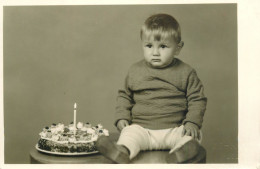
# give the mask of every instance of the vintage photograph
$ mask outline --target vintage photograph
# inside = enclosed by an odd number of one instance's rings
[[[3,89],[4,125],[4,164],[198,164],[238,164],[238,36],[237,3],[223,3],[207,4],[200,4],[163,4],[123,5],[59,5],[3,6],[3,69],[4,85]]]

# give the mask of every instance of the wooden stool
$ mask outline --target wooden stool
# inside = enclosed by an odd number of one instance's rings
[[[113,162],[107,159],[102,155],[100,153],[88,155],[80,156],[62,156],[52,155],[44,153],[39,152],[33,147],[30,152],[30,159],[32,164],[112,164]],[[148,164],[153,163],[155,164],[166,163],[166,158],[169,152],[170,151],[164,150],[166,151],[142,151],[132,160],[130,164]],[[188,161],[187,163],[206,163],[206,150],[201,146],[198,154],[196,157]],[[119,135],[118,133],[111,133],[109,137],[111,141],[115,141],[118,139]]]

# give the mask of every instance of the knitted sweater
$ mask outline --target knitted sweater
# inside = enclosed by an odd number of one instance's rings
[[[131,66],[126,77],[124,89],[118,91],[115,119],[115,125],[117,125],[118,120],[125,119],[134,124],[137,124],[145,128],[152,129],[162,129],[178,127],[186,122],[191,122],[197,124],[201,129],[204,113],[206,109],[207,99],[204,95],[203,90],[203,86],[194,69],[180,60],[175,58],[171,64],[165,68],[157,69],[151,67],[143,60],[136,63]]]

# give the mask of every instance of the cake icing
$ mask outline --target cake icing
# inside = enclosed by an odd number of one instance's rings
[[[108,136],[109,134],[108,130],[104,129],[102,125],[98,124],[97,126],[93,126],[89,123],[86,123],[78,122],[75,129],[73,122],[72,122],[67,126],[62,123],[54,124],[52,124],[49,128],[48,126],[42,129],[43,130],[39,133],[40,137],[40,138],[38,142],[38,146],[40,149],[55,152],[69,153],[78,152],[90,152],[97,151],[96,148],[95,143],[99,136],[103,135]],[[74,129],[76,130],[75,135],[74,133]]]

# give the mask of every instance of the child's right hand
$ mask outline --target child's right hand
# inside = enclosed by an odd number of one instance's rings
[[[129,122],[127,120],[121,119],[123,120],[119,120],[117,124],[117,127],[120,132],[124,127],[129,126]]]

